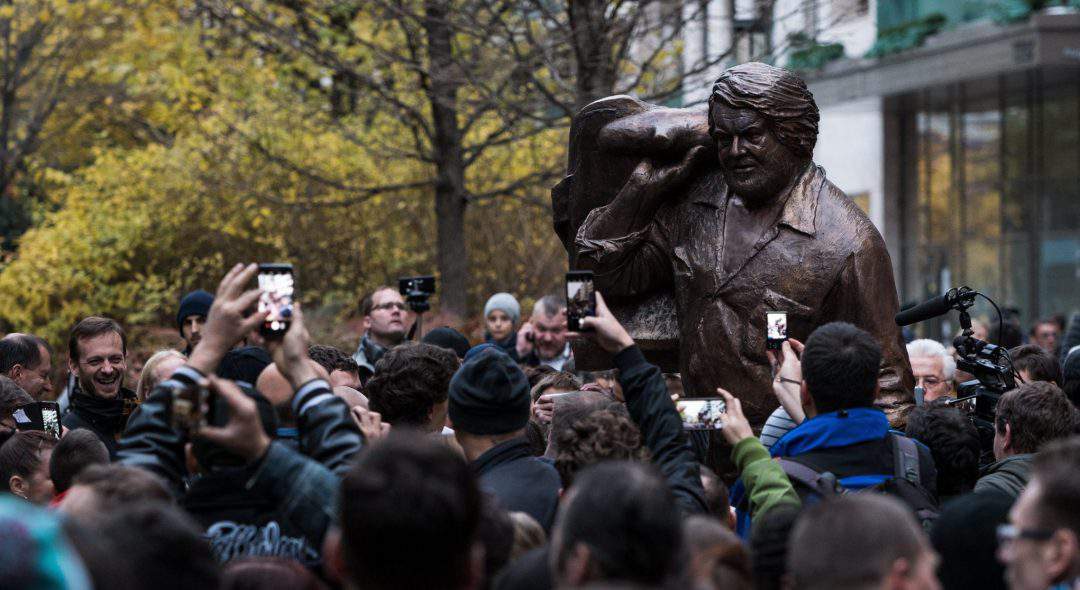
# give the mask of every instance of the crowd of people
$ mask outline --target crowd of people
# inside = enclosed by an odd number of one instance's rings
[[[197,290],[181,299],[175,320],[184,345],[152,355],[135,383],[125,383],[129,345],[125,329],[111,318],[87,317],[71,328],[66,378],[54,392],[54,349],[37,335],[15,333],[0,341],[0,588],[334,588],[391,589],[672,588],[717,589],[1010,588],[1021,590],[1080,588],[1080,315],[1065,330],[1054,321],[1041,321],[1010,351],[1019,385],[998,398],[992,416],[979,416],[955,398],[965,376],[948,348],[933,340],[911,340],[906,348],[921,395],[899,424],[875,406],[883,350],[870,333],[838,321],[818,327],[804,343],[788,339],[771,358],[777,409],[757,433],[742,411],[738,391],[691,392],[724,399],[726,411],[719,415],[722,457],[702,451],[701,432],[686,432],[675,403],[683,395],[679,377],[652,364],[597,294],[596,316],[583,318],[581,333],[568,333],[564,298],[540,296],[526,319],[515,296],[498,292],[484,305],[485,341],[475,345],[454,329],[442,326],[410,341],[408,305],[395,288],[379,287],[358,302],[363,329],[355,353],[311,342],[299,304],[283,338],[260,337],[255,265],[236,265],[212,293]],[[576,371],[570,342],[585,337],[612,357],[613,371]],[[36,416],[59,410],[60,436]]]

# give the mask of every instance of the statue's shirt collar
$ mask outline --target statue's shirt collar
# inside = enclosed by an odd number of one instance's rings
[[[816,213],[819,193],[825,180],[825,174],[822,168],[811,162],[791,187],[784,206],[777,223],[812,237],[816,231]],[[722,183],[718,190],[709,190],[699,191],[692,200],[693,203],[721,209],[730,194],[726,183]]]

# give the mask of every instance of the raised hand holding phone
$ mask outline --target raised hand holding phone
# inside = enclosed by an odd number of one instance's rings
[[[200,342],[196,345],[189,359],[188,365],[205,374],[210,374],[215,371],[222,357],[238,342],[263,322],[266,317],[266,312],[257,312],[245,317],[245,312],[254,306],[261,293],[259,288],[244,290],[258,271],[258,265],[253,263],[248,265],[236,264],[223,279],[219,285],[205,324]]]
[[[729,392],[719,387],[716,392],[724,399],[726,406],[726,412],[720,415],[719,419],[723,425],[721,433],[727,442],[733,446],[742,440],[754,436],[753,431],[741,408],[741,402]]]
[[[805,419],[805,415],[800,398],[802,379],[800,356],[805,345],[794,339],[788,339],[783,342],[779,351],[766,351],[772,364],[774,377],[772,383],[773,390],[781,405],[795,423],[800,425]]]
[[[298,302],[293,305],[290,323],[282,337],[278,339],[267,340],[265,345],[279,371],[288,379],[294,390],[311,380],[319,376],[309,361],[309,335],[304,323],[302,309]]]
[[[633,339],[609,310],[600,292],[596,290],[596,315],[582,318],[580,322],[582,328],[587,328],[592,332],[587,335],[606,351],[612,354],[616,354],[629,347],[634,345]],[[580,337],[580,334],[572,334],[576,337]]]

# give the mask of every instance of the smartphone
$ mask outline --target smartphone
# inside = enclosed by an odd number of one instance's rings
[[[580,322],[583,318],[596,315],[596,296],[593,281],[593,271],[571,271],[566,274],[567,326],[569,331],[578,332],[583,330]]]
[[[171,425],[174,430],[186,433],[196,432],[208,423],[207,416],[209,410],[210,396],[208,389],[195,384],[175,386],[172,392],[171,417]]]
[[[56,438],[60,438],[61,430],[59,404],[54,401],[38,401],[17,407],[13,413],[13,417],[15,421],[17,430],[35,430],[47,432]]]
[[[684,430],[720,430],[724,427],[719,415],[726,413],[726,402],[721,398],[701,398],[676,401],[676,406],[682,421]]]
[[[293,306],[295,290],[293,268],[291,264],[259,264],[258,285],[263,291],[258,303],[258,312],[269,312],[260,329],[260,333],[264,338],[273,339],[280,339],[288,329],[293,315]]]
[[[783,342],[787,340],[787,316],[786,312],[779,312],[771,311],[766,313],[767,334],[766,347],[769,350],[781,350]]]

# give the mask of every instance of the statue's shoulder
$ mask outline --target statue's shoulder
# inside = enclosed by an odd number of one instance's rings
[[[824,170],[819,167],[818,172],[821,176],[821,187],[818,194],[817,211],[817,228],[819,235],[823,232],[831,236],[830,241],[847,242],[852,250],[885,248],[884,241],[877,228],[862,209],[841,189],[828,179]]]

